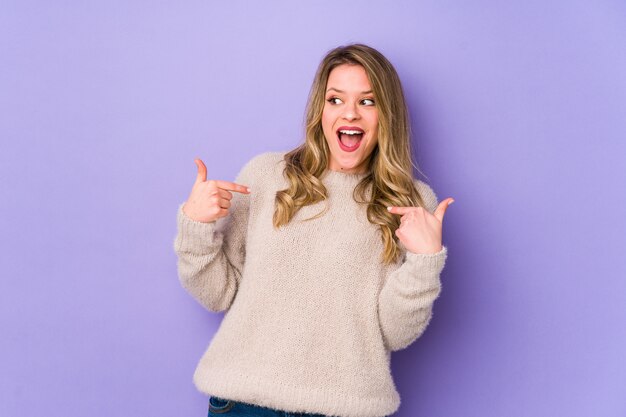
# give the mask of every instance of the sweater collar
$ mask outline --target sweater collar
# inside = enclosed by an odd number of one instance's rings
[[[331,169],[327,169],[322,176],[321,180],[326,184],[333,185],[342,186],[355,185],[363,179],[369,173],[356,174],[330,170]]]

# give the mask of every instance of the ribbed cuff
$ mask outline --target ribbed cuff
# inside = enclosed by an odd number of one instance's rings
[[[209,248],[220,243],[215,237],[215,233],[216,221],[206,223],[193,220],[186,215],[182,209],[185,203],[181,203],[178,208],[177,217],[177,222],[178,232],[176,240],[176,250],[187,252],[203,253]]]
[[[431,275],[429,274],[439,275],[443,269],[447,256],[447,247],[442,244],[442,250],[433,254],[418,254],[408,251],[406,253],[406,262],[413,266],[419,275],[426,274]]]

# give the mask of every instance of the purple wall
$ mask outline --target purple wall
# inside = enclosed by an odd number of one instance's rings
[[[196,391],[191,379],[196,364],[223,316],[205,312],[179,285],[173,246],[176,205],[186,199],[196,175],[194,157],[203,157],[211,177],[232,180],[244,162],[262,151],[291,149],[300,143],[305,101],[317,63],[329,48],[357,40],[379,48],[395,64],[404,83],[415,125],[418,161],[440,199],[451,196],[457,201],[446,213],[443,238],[451,253],[443,275],[443,290],[428,331],[412,347],[393,355],[393,370],[403,402],[397,416],[624,416],[626,384],[626,174],[626,3],[619,1],[484,1],[309,2],[104,2],[3,2],[0,11],[0,232],[0,416],[204,416],[208,399]]]

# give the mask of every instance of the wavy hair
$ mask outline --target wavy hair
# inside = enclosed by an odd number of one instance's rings
[[[287,179],[288,187],[276,193],[273,223],[275,228],[288,224],[301,207],[328,199],[327,190],[320,179],[327,168],[330,157],[330,151],[323,132],[321,122],[325,99],[325,91],[330,72],[340,65],[358,65],[363,67],[369,79],[378,111],[378,143],[370,156],[367,174],[357,185],[353,191],[353,199],[358,203],[367,205],[367,217],[369,222],[379,227],[384,248],[380,261],[389,264],[397,261],[401,253],[395,230],[400,226],[400,216],[389,212],[387,206],[424,206],[424,202],[413,182],[412,167],[418,168],[413,162],[410,140],[411,133],[409,116],[400,80],[392,64],[377,50],[362,44],[351,44],[338,47],[328,52],[319,65],[310,91],[306,108],[305,137],[304,143],[285,154],[285,168],[282,175]],[[329,209],[327,204],[323,211],[306,220],[311,220],[323,215]]]

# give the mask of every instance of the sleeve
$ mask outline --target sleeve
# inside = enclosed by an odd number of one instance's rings
[[[236,183],[248,186],[253,190],[251,194],[232,192],[231,206],[228,215],[209,223],[198,222],[186,216],[182,210],[184,203],[179,204],[177,215],[177,233],[174,243],[174,250],[178,258],[177,265],[179,279],[183,287],[202,305],[209,310],[215,312],[228,310],[234,298],[241,280],[245,259],[245,247],[250,207],[250,200],[256,188],[252,180],[258,157],[249,161],[242,169],[235,179]]]
[[[405,258],[401,266],[387,276],[378,298],[378,306],[379,320],[385,345],[391,352],[406,348],[422,335],[431,319],[433,303],[441,291],[440,275],[447,257],[447,247],[442,245],[442,250],[434,254],[417,254],[404,250]],[[427,209],[432,213],[436,208],[438,204],[436,195],[430,187],[421,181],[416,180],[416,187],[424,200]]]

